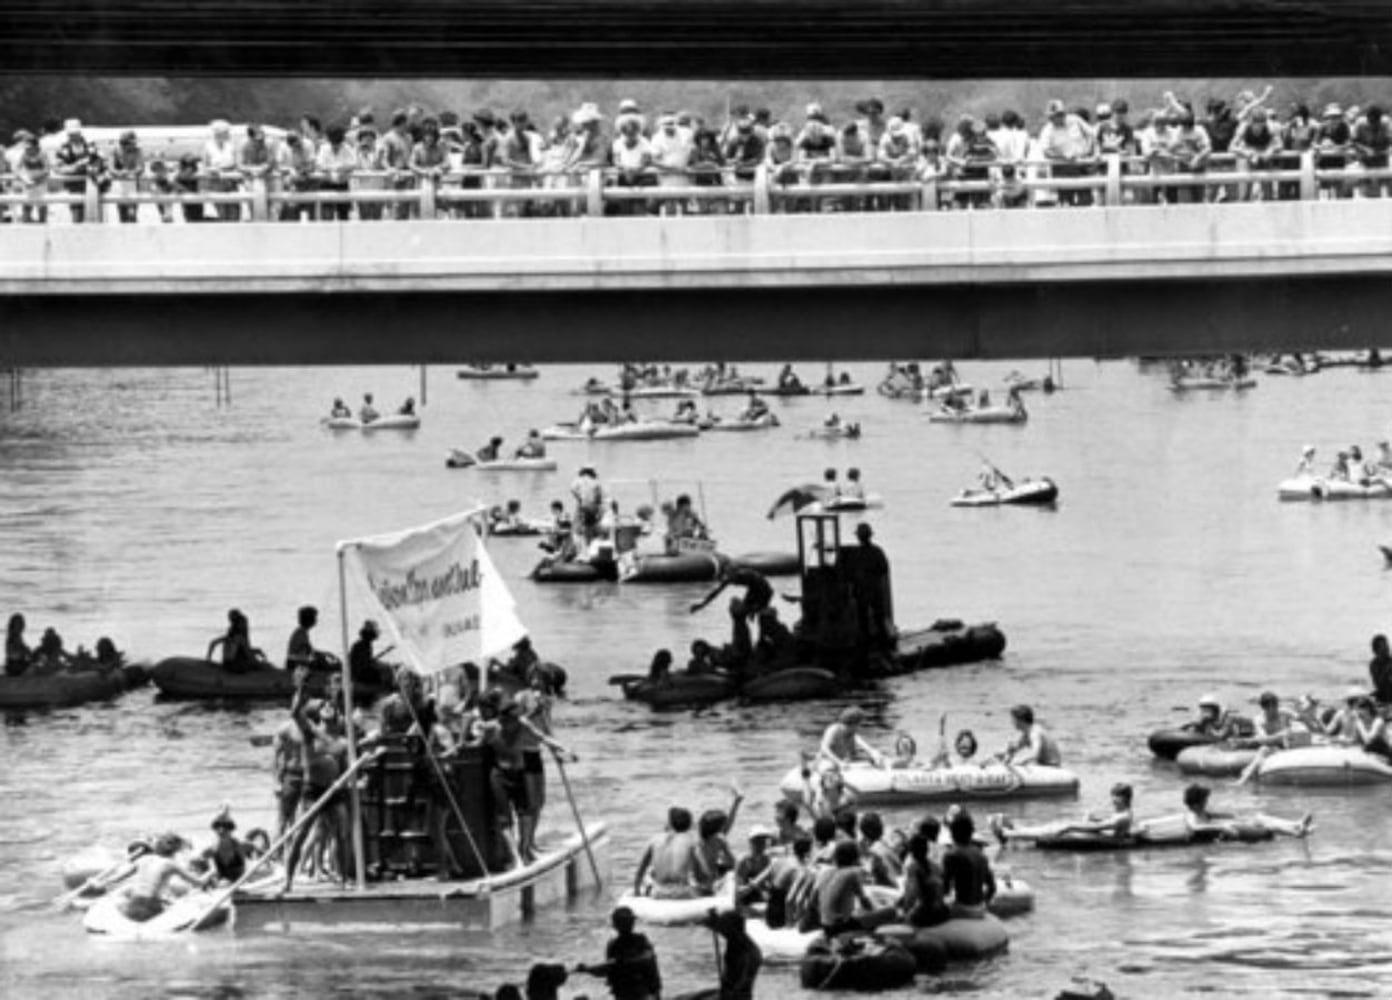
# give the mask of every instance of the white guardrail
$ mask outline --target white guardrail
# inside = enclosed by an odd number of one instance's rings
[[[914,211],[1055,205],[1142,206],[1186,201],[1311,200],[1392,193],[1392,168],[1369,169],[1357,164],[1327,170],[1318,163],[1329,155],[1310,151],[1278,155],[1258,162],[1228,154],[1213,155],[1197,170],[1172,162],[1110,156],[1084,162],[1031,161],[1012,165],[974,164],[925,178],[904,167],[896,179],[866,181],[864,168],[822,162],[670,173],[651,170],[628,174],[611,168],[564,173],[518,173],[501,170],[406,172],[356,171],[338,181],[326,174],[244,176],[239,173],[202,173],[176,181],[172,172],[99,183],[92,179],[53,177],[27,188],[13,175],[0,179],[0,215],[14,222],[136,222],[259,221],[313,219],[482,219],[532,216]]]

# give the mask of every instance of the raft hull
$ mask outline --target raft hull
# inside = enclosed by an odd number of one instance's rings
[[[994,623],[966,626],[958,622],[938,622],[928,629],[904,632],[899,635],[896,647],[890,659],[891,673],[902,673],[1000,658],[1006,647],[1006,636]]]
[[[1047,477],[1038,481],[1024,482],[1012,488],[1003,490],[993,490],[975,489],[965,490],[957,497],[950,501],[950,505],[956,507],[992,507],[1006,505],[1029,506],[1044,506],[1056,503],[1059,491],[1055,483]]]
[[[653,682],[645,678],[623,684],[622,689],[625,699],[644,703],[655,709],[682,709],[703,707],[735,697],[738,692],[738,684],[732,676],[717,674],[695,674],[673,674],[661,682]]]
[[[801,574],[801,566],[797,552],[758,551],[743,554],[731,558],[731,564],[752,569],[765,576],[788,576]]]
[[[728,558],[715,551],[685,551],[670,555],[658,554],[638,556],[628,565],[620,569],[619,578],[626,583],[648,583],[652,584],[669,583],[708,582],[718,578],[723,566],[728,563]]]
[[[842,692],[845,687],[833,672],[814,667],[792,667],[775,671],[749,681],[741,688],[740,693],[744,699],[754,702],[778,702],[804,700],[832,697]]]
[[[927,768],[919,767],[881,768],[866,764],[842,768],[842,777],[857,806],[894,806],[959,800],[1075,796],[1080,782],[1074,773],[1064,768],[1037,765]],[[801,801],[805,784],[800,766],[788,772],[780,783],[780,789],[791,801]]]
[[[0,709],[27,709],[69,707],[95,701],[112,698],[126,690],[127,684],[124,672],[118,668],[105,673],[94,671],[61,672],[53,674],[36,676],[23,675],[16,677],[0,676]]]
[[[1280,751],[1265,759],[1257,771],[1257,780],[1263,784],[1299,786],[1350,787],[1392,783],[1392,765],[1382,758],[1354,747],[1314,746]]]

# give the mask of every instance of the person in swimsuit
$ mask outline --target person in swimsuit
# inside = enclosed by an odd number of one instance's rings
[[[296,688],[290,714],[300,733],[301,767],[305,778],[297,812],[303,815],[323,799],[343,771],[344,739],[344,720],[331,701],[310,706],[307,688],[308,671],[302,667],[296,673]],[[290,893],[303,850],[311,832],[318,828],[319,840],[334,848],[336,869],[341,878],[346,878],[350,870],[346,835],[347,821],[345,804],[339,796],[321,806],[317,819],[302,826],[290,842],[286,857],[284,892]]]
[[[208,863],[218,879],[230,884],[238,881],[246,874],[248,862],[256,858],[259,853],[249,842],[237,839],[234,835],[236,825],[228,810],[224,809],[213,820],[211,826],[217,837],[216,843],[199,854],[200,859]]]
[[[500,707],[497,721],[481,724],[478,735],[483,744],[491,748],[494,755],[494,766],[490,776],[496,812],[495,819],[500,830],[510,830],[515,812],[518,833],[516,850],[520,863],[527,864],[537,859],[535,837],[542,802],[534,801],[529,792],[529,785],[536,787],[535,776],[529,783],[527,772],[527,755],[532,752],[539,763],[541,748],[548,748],[571,762],[578,761],[577,756],[543,733],[522,716],[522,707],[514,700]]]
[[[945,852],[943,860],[944,878],[952,896],[951,917],[981,918],[985,916],[987,906],[996,893],[996,883],[989,862],[980,848],[974,841],[975,828],[973,817],[965,809],[953,817],[949,825],[953,845]]]
[[[1152,838],[1165,840],[1184,839],[1199,841],[1235,839],[1244,835],[1259,834],[1284,835],[1298,838],[1306,836],[1313,827],[1313,815],[1307,812],[1298,820],[1293,821],[1261,814],[1238,818],[1235,814],[1211,812],[1208,807],[1211,789],[1199,784],[1191,784],[1185,788],[1183,795],[1184,812],[1176,815],[1141,821],[1135,825],[1136,836],[1141,839]]]
[[[926,834],[916,833],[909,837],[903,880],[903,891],[898,902],[898,907],[906,922],[915,927],[926,927],[939,925],[950,919],[950,911],[945,899],[945,883],[941,866],[930,857],[932,843]]]
[[[957,768],[971,766],[980,766],[981,762],[975,759],[979,746],[977,739],[971,730],[963,729],[956,734],[951,751],[944,745],[930,762],[931,767]]]
[[[156,840],[151,851],[134,862],[134,870],[118,904],[121,911],[129,920],[142,923],[162,913],[167,905],[164,894],[171,881],[179,879],[197,888],[206,888],[217,876],[212,871],[200,876],[173,859],[184,842],[174,834],[164,834]]]
[[[750,568],[731,564],[727,564],[722,570],[719,584],[701,600],[691,605],[689,611],[694,614],[708,605],[729,586],[741,586],[745,588],[745,592],[740,602],[744,618],[755,620],[760,612],[771,606],[773,595],[773,588],[762,574]]]
[[[352,417],[352,412],[350,408],[346,406],[342,399],[336,397],[333,403],[330,416],[334,419],[343,419]]]
[[[212,662],[214,652],[218,647],[222,647],[222,667],[232,673],[242,673],[266,665],[264,654],[258,649],[252,647],[249,637],[249,622],[245,615],[235,608],[228,611],[229,626],[226,633],[211,642],[204,657]]]
[[[33,659],[33,651],[28,647],[23,638],[26,622],[23,614],[15,613],[8,619],[5,653],[5,675],[13,677],[22,676],[29,668]]]
[[[854,706],[841,711],[837,721],[825,730],[818,752],[818,761],[835,769],[842,769],[857,761],[867,761],[879,767],[886,766],[885,756],[869,745],[859,734],[860,726],[864,720],[864,711]]]
[[[373,403],[373,397],[371,393],[364,394],[362,407],[360,408],[359,417],[360,421],[364,424],[370,423],[378,419],[380,415]]]
[[[1004,762],[1011,765],[1033,764],[1056,767],[1061,766],[1061,756],[1056,740],[1035,720],[1032,708],[1027,705],[1017,705],[1011,709],[1012,722],[1017,730],[1017,735],[1007,746],[1002,756]]]
[[[1067,821],[1030,827],[1019,827],[1009,818],[996,813],[989,818],[989,827],[1003,847],[1013,840],[1034,840],[1044,837],[1057,837],[1069,834],[1095,834],[1124,838],[1130,835],[1134,821],[1133,803],[1134,791],[1128,783],[1117,783],[1112,788],[1110,794],[1112,808],[1110,813],[1090,812],[1080,821]]]
[[[546,457],[546,445],[538,430],[533,429],[528,432],[526,440],[516,451],[516,457],[522,459],[542,459]]]
[[[711,884],[711,875],[705,868],[705,862],[696,837],[691,828],[693,819],[689,811],[680,807],[671,807],[668,813],[667,831],[651,839],[644,849],[634,879],[634,895],[646,894],[658,899],[690,899],[700,895],[697,886]],[[645,883],[645,877],[651,868],[651,885]]]
[[[314,671],[325,671],[338,669],[340,665],[336,657],[315,649],[310,636],[311,630],[317,625],[318,617],[317,607],[304,606],[298,609],[297,618],[297,627],[292,633],[287,646],[286,661],[286,669],[293,671],[301,667]]]

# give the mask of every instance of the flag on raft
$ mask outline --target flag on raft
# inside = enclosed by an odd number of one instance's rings
[[[515,602],[487,552],[481,534],[483,507],[417,528],[342,542],[337,547],[346,573],[361,583],[373,615],[381,619],[385,632],[409,667],[418,674],[432,675],[467,661],[479,663],[506,650],[528,633],[517,615]]]

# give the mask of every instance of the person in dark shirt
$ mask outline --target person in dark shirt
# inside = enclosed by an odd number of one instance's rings
[[[1392,705],[1392,654],[1387,637],[1381,633],[1372,637],[1371,648],[1374,655],[1368,666],[1373,687],[1373,698],[1383,706]]]
[[[979,846],[974,843],[974,822],[970,814],[964,810],[952,819],[950,826],[953,845],[944,855],[943,865],[944,877],[952,896],[951,913],[953,917],[980,918],[985,917],[987,905],[996,892],[996,883],[989,863]]]
[[[367,619],[361,627],[358,638],[351,647],[349,655],[350,674],[354,683],[375,686],[380,686],[390,681],[390,671],[384,668],[375,655],[373,647],[374,640],[380,636],[379,628],[375,620]]]
[[[743,566],[731,565],[722,571],[719,584],[700,601],[690,606],[691,613],[695,613],[709,604],[729,586],[743,586],[746,592],[741,600],[744,615],[750,619],[756,618],[760,612],[771,605],[773,590],[767,579],[757,571]]]
[[[646,936],[634,930],[636,919],[632,910],[621,905],[612,912],[611,923],[617,933],[606,946],[606,961],[598,965],[579,965],[575,971],[605,977],[614,1000],[658,1000],[661,993],[661,979],[656,956],[652,944]]]
[[[745,917],[737,911],[711,913],[704,923],[724,939],[724,952],[720,967],[720,987],[714,991],[704,991],[696,995],[703,1000],[753,1000],[755,982],[762,964],[762,951],[747,933]]]

